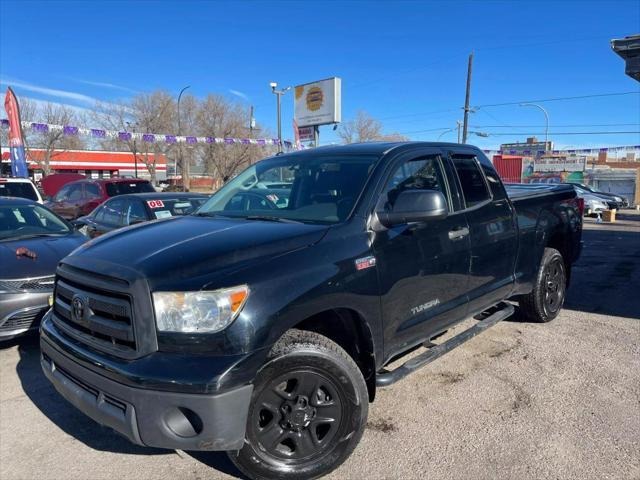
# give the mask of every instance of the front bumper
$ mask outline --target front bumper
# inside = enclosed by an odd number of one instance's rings
[[[77,408],[95,421],[113,429],[138,445],[161,448],[189,450],[237,450],[243,446],[247,415],[253,387],[248,385],[214,394],[172,392],[132,387],[113,380],[82,366],[56,348],[45,337],[41,336],[41,365],[45,374],[60,394]]]
[[[48,300],[51,293],[49,290],[44,292],[30,293],[4,293],[0,294],[0,340],[7,340],[27,332],[27,331],[37,329],[44,314],[49,308]]]

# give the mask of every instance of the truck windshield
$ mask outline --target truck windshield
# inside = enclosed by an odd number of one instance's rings
[[[350,214],[378,158],[372,155],[324,156],[299,156],[292,155],[271,158],[252,165],[224,186],[207,201],[198,211],[197,215],[218,214],[224,216],[237,217],[330,224],[344,221]]]
[[[38,197],[35,187],[31,183],[27,182],[4,182],[0,181],[0,196],[19,197],[37,201]]]

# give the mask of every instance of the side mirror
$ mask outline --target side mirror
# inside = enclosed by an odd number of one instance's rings
[[[377,215],[381,224],[388,228],[395,225],[433,220],[437,220],[446,218],[448,211],[447,201],[441,192],[434,190],[405,190],[399,194],[396,200],[392,211],[378,211]]]
[[[83,221],[76,219],[71,221],[70,222],[75,231],[82,229],[81,228],[85,226],[85,224]]]

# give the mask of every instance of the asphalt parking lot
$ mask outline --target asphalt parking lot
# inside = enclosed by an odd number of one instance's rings
[[[330,478],[351,479],[517,479],[530,478],[621,479],[640,478],[640,213],[624,211],[616,224],[597,224],[589,218],[585,224],[583,255],[575,268],[564,311],[553,323],[542,325],[523,322],[517,318],[502,323],[392,387],[380,391],[372,407],[366,432],[354,455]],[[31,337],[0,348],[0,479],[220,479],[240,476],[223,454],[178,452],[139,448],[80,414],[53,391],[40,370],[37,340]]]

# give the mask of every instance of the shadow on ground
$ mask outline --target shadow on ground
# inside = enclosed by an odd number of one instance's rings
[[[45,416],[66,433],[84,443],[92,449],[130,455],[172,455],[173,451],[169,450],[150,448],[135,445],[109,428],[101,426],[83,414],[59,395],[41,371],[40,360],[39,338],[36,333],[2,344],[2,349],[17,346],[20,359],[16,368],[17,373],[25,393],[33,403]],[[243,478],[224,452],[187,452],[190,456],[210,467],[232,476]],[[169,461],[179,461],[177,456]]]

